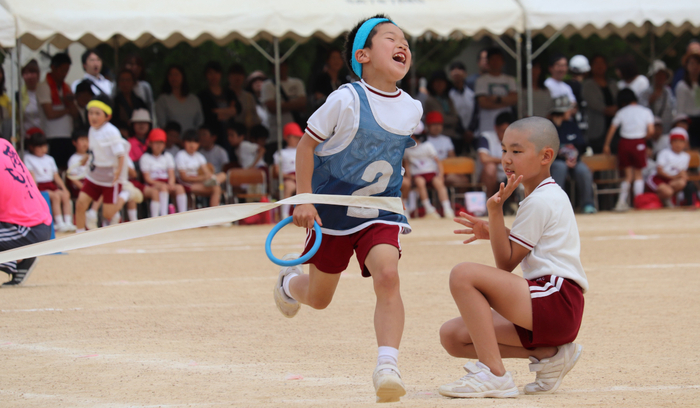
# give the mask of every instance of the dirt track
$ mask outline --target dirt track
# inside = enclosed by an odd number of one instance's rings
[[[335,299],[325,312],[304,307],[294,319],[284,319],[274,307],[271,291],[278,269],[265,258],[263,245],[269,226],[198,229],[43,257],[25,287],[0,289],[0,407],[281,407],[346,407],[375,406],[371,378],[377,353],[372,324],[374,297],[370,280],[361,278],[355,260],[342,278]],[[583,356],[556,394],[548,396],[524,396],[508,400],[451,400],[437,395],[437,386],[462,376],[462,362],[448,356],[439,345],[438,329],[444,321],[458,314],[448,290],[448,274],[453,265],[465,260],[493,264],[490,246],[484,242],[462,247],[450,220],[411,220],[415,232],[402,238],[404,255],[399,265],[407,320],[399,361],[409,393],[396,407],[481,406],[533,407],[588,406],[643,407],[700,405],[700,352],[695,340],[699,337],[700,255],[700,212],[673,211],[610,213],[577,217],[582,239],[582,260],[592,288],[586,296],[586,312],[578,341],[585,346]],[[288,227],[274,240],[277,255],[299,250],[304,239],[301,230]],[[519,388],[534,378],[524,360],[507,360]]]

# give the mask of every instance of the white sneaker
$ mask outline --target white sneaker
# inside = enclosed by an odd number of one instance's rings
[[[144,201],[143,200],[143,193],[130,182],[128,181],[123,183],[122,184],[122,189],[129,192],[130,200],[132,200],[136,203],[139,204]]]
[[[376,402],[381,403],[398,402],[401,396],[405,396],[406,392],[405,387],[402,381],[400,372],[397,366],[393,364],[380,364],[375,369],[373,375],[373,382],[377,397]]]
[[[549,358],[538,360],[534,357],[530,357],[531,364],[529,366],[531,372],[536,372],[536,381],[528,384],[524,387],[525,394],[542,394],[553,393],[560,385],[563,378],[574,366],[580,357],[583,346],[573,343],[569,343],[559,347],[557,354]]]
[[[446,218],[450,219],[455,217],[455,214],[453,209],[449,207],[443,209],[443,217]]]
[[[439,393],[444,396],[459,398],[505,398],[518,396],[519,392],[514,383],[511,373],[507,372],[501,377],[494,375],[487,366],[480,362],[475,363],[467,362],[464,367],[468,374],[464,376],[457,381],[444,385],[439,388]]]
[[[54,225],[55,231],[58,232],[68,232],[70,231],[70,227],[66,224],[62,222],[55,222]]]
[[[93,230],[98,228],[98,221],[97,214],[93,211],[87,211],[85,217],[85,225],[88,230]]]
[[[64,223],[67,229],[66,232],[75,232],[77,228],[76,227],[73,223]]]
[[[301,304],[297,301],[289,297],[284,291],[283,286],[284,278],[291,273],[303,275],[303,270],[301,265],[289,267],[281,267],[278,278],[275,284],[273,292],[276,305],[279,310],[285,317],[290,318],[294,317],[300,309]],[[299,258],[301,254],[287,254],[281,260],[290,260]]]
[[[624,212],[629,210],[630,208],[629,204],[628,204],[625,202],[618,202],[615,207],[614,210],[614,211],[619,212]]]
[[[430,219],[439,219],[440,217],[439,213],[437,211],[434,207],[428,207],[427,209],[426,207],[425,216],[423,217]]]

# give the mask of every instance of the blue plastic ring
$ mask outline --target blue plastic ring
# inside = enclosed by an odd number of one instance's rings
[[[314,220],[314,231],[316,235],[315,243],[309,252],[299,258],[291,260],[282,260],[275,257],[272,252],[271,247],[272,240],[278,231],[293,221],[293,217],[290,216],[275,225],[268,235],[265,244],[265,250],[268,257],[272,262],[278,265],[288,267],[302,264],[312,258],[318,250],[321,244],[322,238],[322,234],[321,229],[318,223]]]

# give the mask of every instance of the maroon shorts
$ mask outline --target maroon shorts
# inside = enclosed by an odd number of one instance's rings
[[[618,164],[620,169],[631,167],[638,169],[642,169],[646,167],[646,143],[644,138],[638,139],[628,139],[620,138],[618,146]]]
[[[437,174],[435,173],[426,173],[424,174],[419,174],[415,175],[412,177],[415,185],[415,179],[416,177],[420,177],[424,178],[427,184],[431,183],[431,181],[435,178]]]
[[[401,248],[399,238],[402,226],[376,223],[352,234],[343,236],[323,235],[321,245],[318,251],[306,264],[313,264],[322,272],[330,274],[337,274],[346,270],[354,250],[362,272],[362,276],[367,277],[371,276],[370,272],[365,265],[366,256],[374,246],[382,244],[392,245],[398,249],[401,257]],[[308,229],[304,251],[302,255],[307,253],[313,246],[316,238],[314,230]]]
[[[54,183],[56,182],[50,181],[52,182],[38,183],[37,182],[37,187],[39,191],[54,191],[58,190],[58,186]]]
[[[140,180],[134,179],[130,179],[129,181],[138,189],[143,193],[145,188],[144,184],[139,181]]]
[[[577,336],[581,324],[584,306],[583,290],[573,281],[553,275],[547,275],[528,282],[532,302],[533,324],[533,331],[514,325],[523,346],[528,349],[539,347],[563,345],[572,342]]]
[[[670,180],[666,178],[659,175],[655,175],[651,177],[648,177],[646,181],[646,188],[652,192],[656,192],[658,190],[658,186],[662,184],[668,184]]]
[[[84,181],[81,191],[87,194],[93,201],[98,201],[101,195],[103,198],[103,204],[112,204],[117,203],[119,194],[121,190],[121,184],[116,184],[113,186],[107,187],[98,185],[93,183],[86,178]]]

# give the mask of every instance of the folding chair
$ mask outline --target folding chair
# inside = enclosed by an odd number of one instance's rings
[[[698,184],[700,181],[700,151],[692,150],[688,152],[690,155],[690,159],[688,169],[688,181]]]
[[[451,200],[451,204],[454,209],[457,194],[472,190],[477,190],[486,191],[486,187],[481,183],[476,181],[476,164],[473,158],[467,157],[454,157],[444,159],[442,163],[444,174],[447,179],[447,175],[454,174],[467,176],[467,180],[465,181],[450,183],[446,183]]]
[[[613,155],[598,154],[590,156],[584,156],[580,159],[587,165],[594,176],[593,181],[593,187],[594,201],[597,209],[599,209],[599,195],[608,194],[619,194],[621,190],[620,183],[625,180],[619,176],[618,168],[617,157]],[[599,178],[595,178],[595,173],[599,173]]]
[[[226,189],[228,200],[234,203],[238,203],[240,199],[260,201],[263,197],[267,197],[267,176],[264,170],[258,168],[244,169],[237,168],[228,170],[226,182]],[[249,185],[252,184],[257,184],[263,186],[260,188],[261,193],[246,193],[241,190],[241,185]]]

